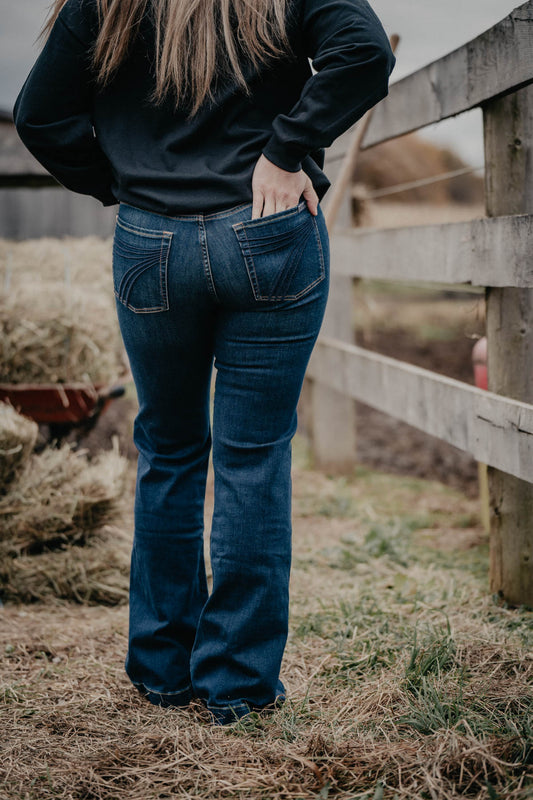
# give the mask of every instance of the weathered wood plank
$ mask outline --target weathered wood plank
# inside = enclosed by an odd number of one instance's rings
[[[85,236],[94,235],[108,238],[113,233],[118,206],[104,207],[98,201],[91,197],[72,193],[63,188],[32,188],[0,189],[0,237],[17,240],[47,236]]]
[[[492,101],[484,107],[484,123],[486,211],[489,216],[516,213],[533,212],[533,87],[529,86],[512,95]],[[522,604],[533,606],[533,485],[504,471],[489,468],[488,473],[491,513],[490,550],[490,589],[513,605]],[[492,287],[486,290],[486,316],[488,355],[488,384],[490,390],[523,402],[533,403],[533,292],[531,288],[508,288]]]
[[[533,215],[525,214],[473,220],[465,222],[387,229],[338,230],[331,238],[332,267],[338,275],[379,279],[469,284],[476,286],[498,286],[533,287]]]
[[[510,399],[427,370],[341,341],[324,337],[319,340],[312,355],[308,373],[314,380],[323,382],[349,397],[359,400],[471,453],[476,459],[527,481],[533,481],[533,405]]]
[[[392,84],[388,96],[378,104],[363,142],[363,148],[369,147],[471,109],[490,99],[515,90],[533,81],[533,0],[529,1],[516,8],[506,17],[484,33],[436,61]],[[338,139],[326,152],[326,166],[343,157],[351,135],[351,129]]]

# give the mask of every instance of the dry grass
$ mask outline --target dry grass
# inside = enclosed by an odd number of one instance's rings
[[[68,444],[58,448],[47,448],[38,454],[31,452],[36,438],[36,426],[7,406],[0,404],[0,441],[4,447],[4,454],[0,459],[0,472],[10,480],[2,481],[0,495],[0,596],[3,600],[30,602],[52,596],[85,602],[118,603],[127,601],[130,544],[124,533],[107,527],[124,510],[121,503],[126,483],[128,462],[115,449],[101,454],[89,463],[85,451],[74,451]]]
[[[29,459],[37,440],[38,428],[34,422],[20,415],[10,405],[0,402],[0,497],[8,484],[13,480]]]
[[[3,798],[82,800],[149,800],[157,798],[291,800],[334,797],[448,800],[459,797],[524,800],[533,789],[532,743],[533,675],[531,611],[500,607],[487,590],[487,543],[477,518],[477,503],[442,485],[359,470],[345,479],[324,476],[307,468],[304,451],[297,451],[294,475],[295,529],[291,630],[282,672],[290,700],[270,719],[253,715],[227,728],[212,728],[199,704],[184,711],[157,708],[144,703],[130,685],[123,670],[127,630],[127,610],[41,604],[24,609],[6,605],[0,617],[3,750]],[[462,544],[453,550],[440,547],[444,531]]]
[[[107,383],[124,371],[124,359],[114,304],[111,271],[111,241],[87,237],[80,239],[43,239],[17,243],[0,239],[0,372],[3,382],[56,382],[83,381]]]
[[[93,534],[90,541],[81,545],[63,544],[59,550],[56,544],[53,551],[43,551],[36,555],[22,555],[16,558],[3,557],[0,561],[0,586],[4,600],[15,602],[32,602],[58,598],[85,604],[115,605],[127,602],[128,597],[130,540],[123,531],[114,525],[99,529],[98,535]],[[82,534],[87,537],[87,530]]]
[[[123,369],[120,340],[113,303],[112,294],[79,286],[75,287],[52,281],[30,281],[26,284],[0,294],[0,373],[5,383],[45,383],[86,381],[92,383],[107,383],[113,381]]]
[[[122,511],[120,502],[125,486],[127,463],[115,449],[89,461],[85,452],[74,452],[68,445],[29,456],[35,443],[36,426],[4,408],[0,420],[0,596],[5,600],[31,602],[55,596],[86,603],[124,603],[127,599],[130,542],[121,531],[109,526]],[[45,239],[17,244],[0,239],[0,373],[4,382],[68,382],[109,383],[125,370],[112,289],[110,242],[91,238],[76,240]]]
[[[111,264],[112,248],[112,240],[92,236],[88,237],[43,238],[17,242],[0,238],[0,287],[6,292],[24,285],[31,274],[32,281],[37,281],[62,283],[67,286],[82,286],[97,291],[112,292]]]
[[[30,458],[23,471],[0,500],[0,518],[2,522],[0,541],[15,555],[36,553],[53,546],[59,538],[64,544],[77,542],[92,531],[97,530],[114,518],[117,512],[117,503],[124,490],[127,462],[115,451],[104,452],[89,463],[83,451],[75,451],[67,444],[59,448],[48,448]]]

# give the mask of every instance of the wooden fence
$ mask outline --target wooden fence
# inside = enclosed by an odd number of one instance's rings
[[[533,94],[533,0],[529,0],[481,36],[392,85],[388,96],[377,106],[362,146],[370,147],[476,107],[482,108],[484,127],[486,220],[386,230],[338,229],[330,233],[332,265],[331,297],[322,331],[307,372],[311,383],[311,429],[316,462],[323,467],[350,467],[355,457],[354,399],[359,400],[459,447],[488,465],[490,500],[490,588],[509,604],[533,605]],[[351,282],[360,277],[399,281],[405,280],[485,287],[489,392],[353,345]],[[333,181],[353,132],[348,130],[328,151],[325,169]]]
[[[31,155],[24,147],[18,136],[10,114],[0,110],[0,238],[19,240],[49,236],[84,236],[93,235],[107,237],[112,235],[115,223],[116,207],[104,207],[92,197],[75,194],[61,187]]]

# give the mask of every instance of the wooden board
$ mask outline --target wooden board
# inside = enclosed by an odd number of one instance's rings
[[[19,240],[49,236],[90,236],[109,237],[113,233],[118,206],[103,207],[99,201],[89,196],[74,193],[61,187],[30,189],[26,188],[0,189],[0,238]]]
[[[533,86],[528,86],[511,95],[494,100],[484,106],[485,189],[487,215],[533,213]],[[533,606],[533,486],[518,475],[508,475],[506,470],[488,469],[491,526],[489,568],[490,590],[509,603]],[[533,289],[491,287],[486,289],[486,318],[488,369],[488,385],[490,390],[522,402],[533,403]]]
[[[338,230],[331,238],[332,269],[339,275],[380,279],[432,282],[481,286],[496,286],[533,287],[533,215],[524,215],[488,218],[464,222],[385,229]]]
[[[313,379],[324,383],[349,397],[359,400],[420,429],[472,454],[476,459],[527,481],[533,481],[533,406],[492,393],[416,366],[333,339],[323,338],[318,341],[312,356],[308,372]]]
[[[390,85],[388,96],[378,104],[363,142],[365,148],[418,129],[471,109],[492,98],[512,91],[533,82],[533,0],[529,1],[516,8],[506,17],[484,33],[436,61]],[[351,134],[351,128],[328,149],[325,162],[339,160],[346,150]]]

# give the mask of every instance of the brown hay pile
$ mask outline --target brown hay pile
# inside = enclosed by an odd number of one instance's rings
[[[125,487],[127,462],[115,449],[101,454],[89,463],[85,451],[74,452],[68,444],[58,449],[47,448],[42,453],[29,456],[13,481],[4,487],[0,500],[0,594],[4,600],[29,602],[52,595],[81,602],[118,603],[126,601],[129,566],[129,546],[121,532],[111,531],[108,527],[122,510],[121,500]],[[28,445],[24,442],[22,451],[27,452]]]
[[[30,602],[48,600],[54,597],[91,605],[116,605],[126,603],[128,599],[129,571],[129,554],[130,544],[123,532],[114,528],[106,530],[107,538],[101,541],[97,539],[83,547],[67,544],[62,549],[51,552],[43,552],[37,556],[23,556],[16,558],[0,557],[0,590],[4,601],[29,603]]]
[[[459,169],[467,166],[463,160],[451,150],[441,148],[417,134],[409,134],[404,136],[361,151],[353,177],[353,182],[362,183],[370,189],[382,189]],[[483,202],[483,181],[478,172],[458,176],[452,179],[412,188],[390,196],[389,200],[401,203],[426,203],[440,205],[450,203],[474,204]]]
[[[104,384],[113,381],[124,369],[122,349],[112,294],[81,287],[75,287],[52,281],[30,281],[23,285],[0,294],[0,372],[3,382],[14,383],[37,382],[68,382],[85,381]]]
[[[67,544],[86,540],[92,532],[113,520],[116,512],[116,504],[123,491],[126,467],[126,461],[115,451],[104,452],[88,463],[84,451],[75,452],[66,444],[59,449],[49,448],[31,458],[16,482],[0,500],[0,517],[2,524],[0,531],[0,542],[4,547],[9,546],[10,555],[39,552],[55,547],[60,543]]]
[[[11,482],[30,457],[36,442],[39,427],[32,421],[20,415],[8,404],[0,403],[0,495],[2,495],[8,483]]]
[[[0,597],[5,600],[30,602],[55,596],[79,602],[115,604],[127,601],[130,544],[123,533],[110,526],[122,509],[127,463],[115,449],[90,461],[85,452],[75,452],[67,445],[32,455],[38,428],[10,410],[0,416],[0,530]],[[110,383],[123,373],[126,362],[116,316],[111,273],[111,242],[94,239],[62,240],[47,239],[17,243],[0,240],[0,381],[8,383],[63,383],[67,382]]]

